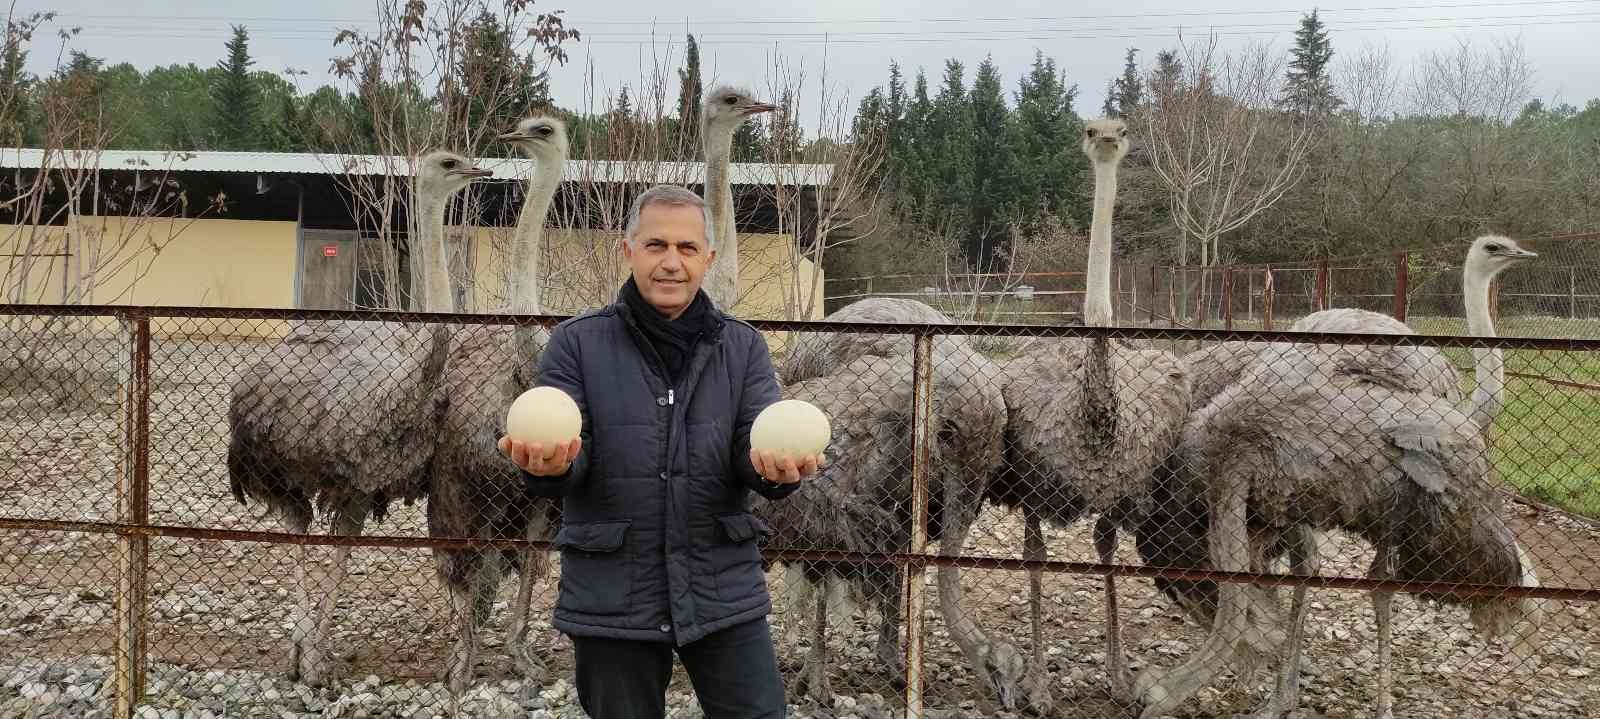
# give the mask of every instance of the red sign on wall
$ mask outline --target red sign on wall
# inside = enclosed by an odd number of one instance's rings
[[[338,254],[338,249],[337,245],[324,245],[322,248],[322,252],[325,257],[336,257]]]

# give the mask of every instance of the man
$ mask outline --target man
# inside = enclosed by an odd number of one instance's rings
[[[679,187],[655,186],[637,198],[631,208],[621,249],[633,272],[612,305],[571,318],[554,328],[540,361],[539,382],[569,393],[583,412],[580,438],[549,448],[501,439],[499,448],[524,471],[530,494],[564,497],[562,526],[553,543],[562,551],[560,590],[552,624],[573,639],[580,704],[595,719],[659,718],[665,716],[665,692],[676,650],[708,719],[783,717],[785,698],[767,618],[770,606],[758,545],[768,529],[747,509],[750,490],[776,501],[794,492],[802,478],[815,472],[822,457],[778,458],[749,448],[750,429],[758,413],[781,398],[769,352],[759,331],[719,311],[700,288],[708,266],[715,261],[714,226],[703,198]]]

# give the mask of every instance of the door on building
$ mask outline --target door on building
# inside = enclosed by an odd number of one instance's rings
[[[355,280],[357,233],[353,231],[303,229],[302,233],[300,309],[349,310],[354,306],[356,284]]]

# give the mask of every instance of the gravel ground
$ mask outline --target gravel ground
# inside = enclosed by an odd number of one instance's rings
[[[432,716],[452,707],[436,676],[451,644],[450,613],[426,551],[355,549],[331,640],[344,661],[335,687],[316,691],[283,679],[297,548],[273,544],[157,539],[150,542],[150,676],[143,717],[166,719],[211,716]],[[0,717],[108,717],[117,554],[114,537],[0,530]],[[1590,675],[1600,671],[1600,606],[1549,601],[1539,650],[1526,659],[1471,635],[1464,611],[1399,596],[1396,603],[1396,716],[1571,717],[1600,715],[1600,692]],[[230,529],[277,530],[277,524],[234,502],[226,487],[224,418],[228,380],[207,368],[242,366],[261,343],[162,345],[163,351],[200,360],[187,367],[160,359],[152,405],[152,522]],[[0,402],[0,515],[40,519],[114,521],[121,431],[113,414],[93,407],[50,405],[44,392],[12,391]],[[1306,651],[1310,662],[1300,705],[1307,714],[1330,717],[1367,716],[1373,701],[1376,632],[1365,596],[1355,591],[1315,592]],[[1045,578],[1046,655],[1059,717],[1124,717],[1103,689],[1101,584],[1098,577],[1054,575]],[[537,621],[534,632],[554,678],[532,687],[513,674],[501,647],[508,582],[484,640],[476,687],[457,707],[470,716],[580,717],[570,685],[570,644]],[[891,715],[901,703],[873,654],[877,619],[860,615],[847,625],[829,625],[834,697],[821,704],[792,696],[795,717],[876,717]],[[1545,585],[1591,588],[1600,580],[1600,531],[1585,520],[1513,505],[1513,525],[1538,562]],[[1176,664],[1203,639],[1203,630],[1184,621],[1143,579],[1120,582],[1125,638],[1135,668]],[[982,690],[945,634],[930,576],[926,621],[928,716],[1006,716]],[[964,575],[969,610],[981,625],[1027,650],[1026,576],[1020,574],[968,570]],[[1264,670],[1248,682],[1229,674],[1199,695],[1188,717],[1215,716],[1246,711],[1263,697],[1271,681]],[[1014,516],[986,512],[970,552],[1017,557],[1022,527]],[[1371,558],[1364,544],[1334,534],[1323,544],[1323,573],[1360,577]],[[796,631],[781,603],[774,616],[784,671],[793,678],[807,652],[807,632]],[[424,536],[422,506],[395,506],[386,522],[367,525],[370,534]],[[1048,533],[1053,557],[1090,561],[1088,525]],[[673,683],[674,717],[699,717],[681,670]],[[539,586],[536,616],[548,617],[554,583]],[[1119,560],[1137,562],[1130,540],[1124,538]],[[785,590],[776,572],[770,581],[775,595]]]

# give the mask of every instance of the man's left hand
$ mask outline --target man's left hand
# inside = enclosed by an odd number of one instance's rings
[[[780,456],[769,450],[762,451],[751,448],[750,458],[757,472],[768,481],[779,484],[789,484],[798,483],[802,478],[816,473],[822,463],[822,454],[803,457],[798,461],[787,454]]]

